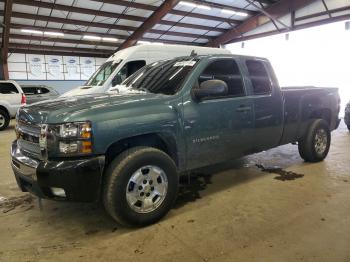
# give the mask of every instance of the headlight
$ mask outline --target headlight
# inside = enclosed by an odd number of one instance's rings
[[[64,142],[60,141],[59,144],[59,152],[65,154],[72,154],[76,153],[81,154],[88,154],[92,153],[92,145],[91,141],[70,141]]]
[[[41,129],[41,133],[39,141],[40,147],[43,155],[52,156],[69,156],[86,155],[92,153],[92,133],[91,122],[87,121],[85,122],[76,122],[53,125],[42,125]]]
[[[68,123],[57,126],[59,127],[59,136],[63,138],[73,138],[90,139],[91,137],[91,123],[89,122],[77,122],[73,123]]]

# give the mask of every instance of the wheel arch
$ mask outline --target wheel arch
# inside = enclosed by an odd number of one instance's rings
[[[313,111],[310,116],[310,119],[314,120],[317,119],[321,119],[325,120],[328,124],[330,126],[331,124],[332,114],[330,109],[326,108],[321,108]]]
[[[1,110],[5,111],[9,118],[11,118],[9,110],[4,106],[2,105],[0,105],[0,110]]]
[[[156,148],[164,152],[170,156],[178,167],[180,166],[178,155],[178,151],[177,144],[175,139],[172,135],[164,133],[148,133],[125,138],[112,143],[108,147],[105,154],[106,158],[106,166],[117,156],[122,152],[130,148],[138,146],[147,146]]]

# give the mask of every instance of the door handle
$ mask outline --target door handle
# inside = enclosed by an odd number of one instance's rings
[[[249,106],[242,105],[240,106],[235,110],[238,112],[246,112],[251,110],[251,107]]]

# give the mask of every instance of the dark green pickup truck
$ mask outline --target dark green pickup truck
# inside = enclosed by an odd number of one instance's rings
[[[178,191],[179,175],[196,168],[214,164],[282,145],[297,142],[301,156],[305,161],[320,162],[327,156],[331,138],[330,132],[339,126],[338,116],[340,101],[337,88],[292,87],[281,89],[271,66],[267,59],[253,57],[221,55],[183,57],[151,64],[141,69],[107,94],[58,99],[34,104],[20,109],[17,114],[16,139],[12,145],[12,167],[19,186],[24,191],[28,191],[42,198],[72,201],[95,201],[102,198],[106,210],[113,218],[122,224],[145,225],[156,222],[170,210]]]

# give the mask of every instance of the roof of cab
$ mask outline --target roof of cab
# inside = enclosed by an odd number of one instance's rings
[[[186,58],[191,59],[196,58],[200,59],[205,58],[209,58],[207,59],[219,57],[226,58],[230,57],[231,58],[240,58],[256,60],[270,61],[266,58],[262,57],[251,56],[245,55],[241,55],[229,53],[230,54],[211,54],[203,55],[185,56],[180,56],[173,59],[175,59],[179,58],[180,59],[184,59]]]
[[[183,45],[167,45],[146,44],[142,45],[139,45],[130,47],[119,51],[113,54],[107,61],[109,61],[113,60],[117,57],[121,59],[124,59],[130,56],[130,55],[139,51],[158,51],[156,52],[162,51],[166,51],[168,52],[173,50],[186,51],[190,51],[192,50],[204,52],[208,52],[208,54],[215,54],[213,53],[222,54],[231,54],[230,50],[220,48],[204,47],[197,46]]]

